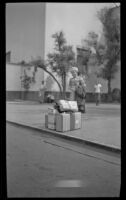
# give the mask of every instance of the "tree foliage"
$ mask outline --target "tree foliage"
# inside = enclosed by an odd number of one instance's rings
[[[93,63],[94,65],[98,65],[103,63],[103,59],[105,50],[105,45],[99,43],[98,37],[98,33],[97,35],[94,31],[91,31],[89,32],[87,37],[84,41],[86,45],[90,50],[91,53],[88,55],[88,61],[93,57],[94,62]]]
[[[32,77],[26,74],[24,74],[21,78],[21,82],[23,87],[25,88],[23,89],[29,90],[32,84],[34,84],[36,82],[34,76]]]
[[[65,99],[66,85],[66,79],[67,75],[71,68],[71,67],[75,65],[75,54],[73,50],[72,46],[68,45],[67,44],[64,34],[62,31],[61,31],[52,35],[52,36],[54,39],[54,47],[55,51],[53,53],[49,53],[48,56],[48,63],[50,64],[52,72],[55,72],[60,78],[61,76],[61,80],[63,91],[63,96]]]
[[[103,28],[103,35],[102,40],[104,37],[104,42],[102,41],[101,43],[98,39],[98,35],[93,31],[89,32],[87,37],[84,41],[85,45],[86,46],[91,50],[91,54],[87,54],[87,57],[85,58],[83,63],[86,63],[88,69],[88,63],[92,57],[92,54],[94,59],[93,58],[94,63],[92,64],[99,66],[97,72],[96,70],[96,74],[98,77],[100,76],[108,81],[108,93],[111,94],[111,80],[114,79],[115,75],[115,74],[118,70],[118,67],[117,62],[119,61],[120,57],[120,19],[118,13],[116,13],[114,9],[120,9],[118,8],[104,8],[97,12],[98,19],[100,20]]]
[[[111,80],[115,77],[115,73],[118,71],[118,67],[117,62],[119,60],[120,56],[120,22],[118,17],[113,17],[113,10],[110,8],[103,8],[105,9],[101,9],[98,13],[98,17],[101,22],[103,26],[103,32],[105,41],[104,43],[105,49],[103,58],[104,66],[100,72],[100,74],[104,79],[108,80],[108,93],[111,93]]]
[[[66,83],[66,77],[68,72],[70,71],[71,67],[75,65],[75,55],[73,51],[72,46],[68,45],[66,45],[66,40],[62,31],[61,31],[52,35],[52,38],[54,38],[54,46],[55,52],[51,53],[50,53],[47,55],[48,57],[47,61],[44,61],[40,56],[35,59],[31,59],[33,60],[29,63],[37,68],[41,68],[51,76],[57,84],[60,90],[60,93],[64,95],[63,96],[65,99]],[[60,77],[61,77],[62,87],[59,81],[57,80],[55,75],[54,72]]]
[[[35,66],[32,74],[32,76],[28,75],[26,71],[27,71],[27,70],[29,66],[31,70],[31,66],[29,65],[30,64],[23,60],[22,61],[17,64],[20,64],[23,68],[24,66],[24,72],[23,76],[19,77],[21,78],[21,83],[23,87],[25,90],[29,90],[32,84],[34,84],[36,82],[35,77],[37,70],[37,69]]]
[[[93,31],[91,31],[89,32],[87,37],[84,41],[88,47],[92,47],[96,49],[98,40],[98,34],[97,34]]]
[[[47,63],[39,56],[40,57],[35,58],[37,59],[31,59],[33,60],[29,63],[32,65],[36,67],[37,68],[39,68],[43,70],[50,75],[57,84],[59,88],[61,94],[62,92],[62,88],[60,84],[53,73],[49,71],[51,70],[48,69],[49,64]]]
[[[92,65],[98,65],[102,63],[103,57],[103,52],[105,51],[105,47],[101,44],[99,44],[98,37],[98,33],[97,35],[94,31],[90,31],[87,36],[83,41],[84,42],[83,47],[86,48],[87,48],[87,53],[86,50],[83,56],[82,62],[83,66],[84,64],[86,68],[86,73],[88,76],[88,66],[91,61]]]

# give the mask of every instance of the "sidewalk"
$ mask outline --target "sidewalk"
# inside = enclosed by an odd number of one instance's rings
[[[62,133],[50,130],[45,128],[45,114],[47,113],[48,107],[52,107],[52,104],[38,104],[35,102],[7,102],[6,107],[6,120],[15,123],[34,128],[42,132],[53,134],[62,137],[80,142],[84,142],[88,144],[96,145],[100,147],[108,148],[108,150],[119,151],[121,150],[120,139],[121,136],[120,131],[121,133],[120,126],[120,105],[118,104],[102,104],[99,106],[94,105],[96,104],[87,104],[86,107],[87,113],[82,115],[82,128],[77,130]]]

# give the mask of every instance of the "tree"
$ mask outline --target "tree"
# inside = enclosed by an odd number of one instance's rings
[[[61,76],[61,82],[63,90],[62,97],[65,98],[66,88],[66,81],[67,75],[70,70],[72,66],[75,66],[75,53],[73,51],[72,46],[68,45],[67,44],[66,40],[62,31],[61,31],[52,35],[53,39],[54,37],[54,42],[55,48],[54,46],[55,51],[53,53],[49,53],[48,56],[48,62],[51,67],[52,72],[55,72],[60,78]]]
[[[48,58],[45,62],[40,56],[38,58],[34,59],[32,57],[32,61],[29,62],[29,64],[35,66],[35,70],[37,68],[41,68],[51,76],[57,84],[59,88],[60,92],[60,95],[64,98],[65,98],[66,86],[66,80],[67,74],[70,70],[72,66],[75,66],[75,54],[73,51],[72,46],[68,45],[66,45],[66,40],[62,31],[61,31],[52,35],[53,39],[54,37],[55,49],[54,47],[55,51],[54,53],[50,53],[48,54]],[[54,72],[60,77],[61,77],[61,81],[62,85],[60,83],[56,78]],[[23,62],[22,65],[24,64]]]
[[[95,65],[97,64],[98,66],[100,62],[101,64],[102,58],[102,57],[104,49],[103,45],[99,45],[98,38],[98,33],[97,35],[94,31],[90,31],[87,36],[83,41],[83,47],[87,49],[87,54],[85,50],[85,53],[83,55],[82,64],[86,66],[86,73],[88,76],[88,66],[90,61],[92,60],[92,64]]]
[[[32,56],[32,60],[28,63],[24,62],[26,61],[22,61],[18,64],[21,64],[23,66],[34,66],[33,77],[29,77],[25,72],[24,70],[24,76],[22,77],[21,78],[22,83],[25,89],[28,90],[30,88],[30,84],[35,83],[35,73],[37,72],[37,68],[39,68],[43,70],[50,75],[57,84],[59,88],[61,95],[62,93],[62,88],[60,84],[53,74],[49,71],[48,66],[48,65],[39,55],[37,58],[33,58]]]
[[[55,75],[52,75],[54,74],[50,72],[48,68],[48,66],[49,64],[44,61],[41,57],[37,57],[39,58],[34,59],[29,63],[37,68],[41,68],[42,69],[52,77],[57,84],[59,88],[61,95],[62,93],[62,88],[60,84],[56,78],[55,79]]]
[[[27,71],[27,67],[31,67],[30,66],[28,62],[27,64],[25,60],[21,60],[23,61],[16,63],[19,64],[23,67],[24,67],[24,71],[23,69],[24,73],[20,78],[21,78],[21,83],[24,89],[27,91],[31,88],[29,87],[36,82],[35,79],[35,74],[37,70],[36,67],[35,67],[32,75],[34,76],[30,76],[29,76],[26,71]]]
[[[103,63],[103,56],[105,51],[105,47],[104,45],[99,43],[98,37],[98,33],[97,35],[94,31],[90,31],[88,34],[87,38],[85,39],[84,40],[85,45],[89,48],[91,53],[90,54],[89,56],[88,54],[88,62],[92,56],[94,59],[92,60],[94,60],[93,64],[96,65],[96,64],[98,65]]]
[[[31,77],[27,75],[25,70],[24,69],[24,74],[21,78],[22,85],[27,92],[29,90],[31,85],[33,82],[32,77]]]
[[[97,34],[93,31],[91,31],[89,32],[87,37],[84,41],[88,47],[92,47],[96,49],[98,40],[98,34]]]
[[[120,56],[120,25],[119,18],[115,18],[112,16],[112,12],[113,12],[111,8],[103,8],[105,9],[101,9],[98,13],[98,17],[101,22],[103,26],[103,32],[105,40],[104,47],[105,45],[104,57],[103,55],[104,68],[101,69],[100,76],[101,76],[108,81],[108,93],[110,97],[111,95],[111,81],[115,76],[115,74],[118,70],[117,61],[119,60]]]

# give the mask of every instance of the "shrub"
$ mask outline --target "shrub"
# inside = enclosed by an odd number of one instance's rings
[[[121,94],[121,93],[120,89],[116,88],[114,88],[112,92],[112,97],[113,101],[117,101],[120,102]]]

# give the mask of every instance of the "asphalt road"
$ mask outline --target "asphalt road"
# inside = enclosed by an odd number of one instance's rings
[[[119,155],[109,154],[104,152],[100,152],[94,149],[89,148],[75,145],[75,144],[51,137],[47,135],[42,135],[38,131],[33,131],[8,124],[7,125],[6,133],[7,137],[7,183],[8,197],[118,197],[120,190],[120,159]]]

